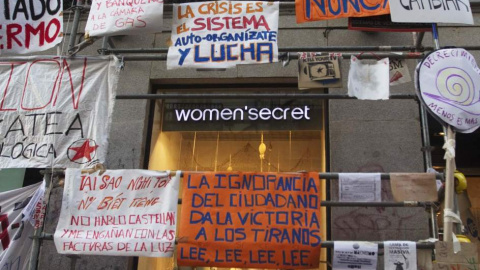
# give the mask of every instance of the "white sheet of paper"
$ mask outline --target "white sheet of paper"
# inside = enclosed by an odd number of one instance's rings
[[[378,253],[378,246],[376,243],[364,242],[355,242],[339,241],[335,241],[334,246],[333,269],[336,270],[350,270],[354,269],[365,270],[376,270]]]
[[[354,56],[352,56],[350,66],[348,78],[348,95],[351,97],[355,97],[361,100],[384,100],[389,99],[389,83],[390,79],[389,72],[389,59],[387,58],[379,59],[378,61],[370,60],[360,60]]]
[[[368,202],[381,202],[381,177],[380,173],[339,173],[339,201],[345,201]]]
[[[410,270],[416,270],[417,266],[416,243],[408,241],[385,241],[384,244],[384,270],[395,270],[399,269]]]

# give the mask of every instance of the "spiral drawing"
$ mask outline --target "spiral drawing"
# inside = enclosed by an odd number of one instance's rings
[[[465,106],[472,105],[475,99],[475,87],[472,79],[468,73],[461,69],[453,67],[449,67],[443,69],[438,72],[436,82],[436,86],[438,90],[442,97],[452,102]]]

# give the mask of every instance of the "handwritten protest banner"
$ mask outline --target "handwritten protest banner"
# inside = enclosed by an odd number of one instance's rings
[[[66,169],[65,184],[60,218],[54,236],[55,245],[58,252],[62,254],[84,254],[134,256],[163,257],[170,257],[173,253],[176,229],[176,212],[178,201],[178,192],[180,171],[174,178],[170,177],[168,172],[162,172],[142,170],[108,170],[102,174],[98,172],[92,174],[82,173],[80,169]]]
[[[233,67],[238,64],[272,63],[278,61],[278,48],[277,43],[279,8],[279,2],[235,1],[217,1],[213,2],[206,2],[179,4],[174,4],[173,11],[171,45],[168,52],[167,61],[167,69],[174,69],[184,67],[217,68],[224,68]]]
[[[117,85],[118,73],[115,68],[115,59],[110,57],[82,58],[31,57],[29,61],[19,60],[0,62],[0,168],[29,167],[81,167],[90,165],[97,162],[104,162],[107,150],[109,128],[114,104],[114,97]]]
[[[338,0],[295,0],[296,19],[297,23],[301,23],[315,21],[339,18],[348,17],[362,17],[388,14],[390,13],[388,0],[360,0],[356,1]]]
[[[441,1],[427,1],[427,2],[412,0],[406,1],[391,1],[390,4],[391,18],[393,22],[405,22],[428,23],[453,23],[474,24],[472,12],[469,0]]]
[[[2,0],[0,6],[0,55],[29,53],[46,50],[51,48],[62,41],[63,35],[63,20],[62,16],[63,10],[63,1],[57,0]]]
[[[30,198],[38,191],[41,184],[39,183],[33,185],[10,191],[0,193],[0,204],[1,208],[0,221],[1,225],[0,250],[0,269],[27,269],[32,242],[31,236],[33,235],[34,229],[33,225],[28,221],[35,220],[30,211],[24,211],[28,208],[33,208],[41,201]],[[43,203],[43,195],[41,200]]]
[[[90,11],[85,30],[86,35],[91,36],[116,35],[135,35],[149,33],[161,32],[163,24],[163,0],[124,0],[120,1],[98,0],[93,0]]]
[[[427,55],[417,67],[417,76],[415,76],[417,92],[422,102],[431,114],[443,124],[447,124],[451,126],[459,132],[466,133],[470,133],[476,130],[480,125],[480,70],[474,58],[470,53],[463,49],[444,49],[435,51]]]
[[[223,173],[205,172],[207,173],[186,173],[183,180],[182,208],[177,248],[179,265],[255,268],[278,268],[301,269],[318,267],[321,241],[320,232],[320,203],[321,193],[318,173],[243,173],[239,172]]]

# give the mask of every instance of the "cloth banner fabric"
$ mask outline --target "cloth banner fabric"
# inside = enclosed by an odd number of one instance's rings
[[[173,256],[176,230],[178,195],[180,172],[178,171],[175,177],[171,177],[169,172],[164,172],[141,170],[108,170],[103,173],[97,171],[92,174],[84,173],[79,169],[67,169],[65,176],[65,185],[59,222],[54,235],[54,241],[58,253],[65,254],[113,255],[126,256],[167,257]]]
[[[23,212],[24,208],[30,205],[30,201],[35,192],[39,189],[41,183],[40,183],[10,191],[0,193],[0,203],[1,209],[0,220],[2,231],[1,236],[0,269],[27,269],[32,242],[31,236],[33,236],[34,228],[30,222],[25,222]],[[31,203],[35,206],[35,201]],[[31,216],[26,218],[30,220]]]
[[[245,268],[306,269],[318,268],[321,242],[320,217],[321,188],[318,173],[271,173],[249,172],[194,172],[185,174],[183,181],[183,194],[177,250],[178,265],[187,266],[207,266]]]
[[[409,23],[407,22],[416,23],[460,23],[473,25],[474,22],[469,0],[461,0],[457,1],[441,1],[430,4],[424,4],[423,2],[409,1],[390,1],[390,9],[392,22]]]
[[[333,0],[295,0],[296,22],[300,23],[348,17],[361,17],[381,15],[390,13],[389,2],[388,0],[361,0],[357,1]]]
[[[389,99],[389,59],[387,58],[379,59],[378,61],[374,60],[360,60],[356,57],[352,55],[348,79],[348,95],[351,97],[355,97],[361,100],[384,100]]]
[[[415,76],[417,92],[422,102],[433,116],[443,124],[447,124],[453,127],[457,131],[463,133],[470,133],[476,130],[480,125],[480,70],[473,56],[465,50],[460,48],[453,49],[443,49],[435,51],[427,55],[417,67]]]
[[[37,0],[31,1],[7,0],[3,0],[0,5],[0,55],[6,55],[32,53],[49,49],[60,43],[63,38],[63,1],[55,0]]]
[[[137,35],[141,34],[161,32],[163,25],[163,0],[138,0],[116,1],[93,0],[90,10],[85,30],[86,35],[90,36],[131,35]]]
[[[278,61],[278,48],[277,44],[279,12],[279,2],[239,1],[204,2],[180,4],[174,4],[173,11],[171,45],[168,50],[167,63],[167,69],[173,69],[185,67],[200,68],[227,68],[234,67],[238,64],[247,64],[270,63]]]
[[[118,76],[115,66],[115,60],[111,57],[89,57],[67,58],[36,56],[27,61],[19,60],[0,61],[0,133],[0,168],[37,167],[79,167],[88,166],[98,162],[105,162],[108,143],[108,137],[115,98]]]

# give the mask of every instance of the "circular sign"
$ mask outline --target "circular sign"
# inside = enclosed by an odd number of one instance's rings
[[[418,94],[423,104],[427,107],[429,112],[443,124],[451,125],[456,131],[463,133],[470,133],[477,129],[480,125],[480,71],[473,56],[464,49],[456,48],[452,49],[443,49],[435,51],[427,55],[417,67],[416,86]]]

